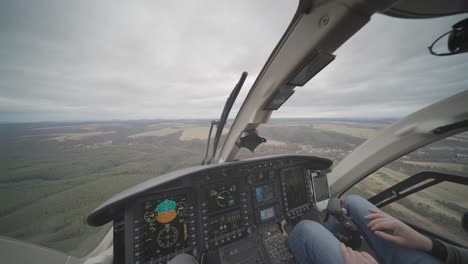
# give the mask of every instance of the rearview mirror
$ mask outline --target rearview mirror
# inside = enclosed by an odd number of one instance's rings
[[[468,52],[468,18],[459,22],[452,26],[452,30],[444,34],[435,40],[432,45],[428,47],[431,54],[438,56],[445,56],[458,54]],[[440,41],[439,40],[448,35],[447,46],[448,51],[438,51],[435,47],[436,43]]]

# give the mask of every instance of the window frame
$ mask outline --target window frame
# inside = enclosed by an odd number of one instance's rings
[[[367,175],[361,178],[356,182],[335,196],[342,199],[347,192],[352,188],[378,171],[387,166],[395,161],[400,159],[405,156],[421,149],[432,144],[439,142],[446,139],[450,137],[456,136],[464,133],[468,133],[468,129],[455,134],[448,135],[436,141],[431,142],[420,147],[416,149],[406,152],[406,153],[395,158],[381,166]],[[461,247],[467,247],[459,243],[441,235],[425,229],[421,227],[401,219],[400,220],[419,232],[428,236],[439,239],[448,243],[454,245]],[[382,206],[383,207],[387,206],[402,199],[417,193],[425,189],[436,186],[441,183],[446,182],[451,182],[455,184],[463,185],[465,184],[449,181],[442,181],[434,184],[425,188],[420,189],[416,191],[389,203]],[[373,196],[365,199],[368,200],[373,197],[389,189],[394,187],[403,181],[399,181],[399,182],[391,186],[387,189],[378,193]],[[420,172],[413,175],[409,175],[408,179],[420,173],[424,173],[425,172]],[[459,176],[468,178],[468,175],[456,175]],[[428,172],[433,172],[432,170]],[[468,185],[466,185],[468,189]]]

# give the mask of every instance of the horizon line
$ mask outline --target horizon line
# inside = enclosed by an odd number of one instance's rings
[[[217,120],[217,118],[144,118],[140,119],[106,119],[84,120],[55,120],[33,121],[0,121],[0,124],[25,124],[48,123],[87,123],[110,122],[118,122],[141,121],[186,121]],[[287,119],[292,120],[329,120],[344,121],[348,120],[357,121],[366,121],[389,120],[395,120],[403,118],[401,117],[279,117],[273,118],[273,117],[269,119],[269,121],[278,120],[283,120]],[[232,121],[236,118],[229,118],[227,119]]]

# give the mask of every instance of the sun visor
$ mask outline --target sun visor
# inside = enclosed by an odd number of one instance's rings
[[[332,61],[335,59],[335,55],[320,50],[313,53],[306,63],[298,70],[288,82],[287,84],[293,86],[302,86],[304,85],[324,68]]]
[[[264,110],[278,110],[294,93],[294,86],[290,87],[286,86],[276,91],[276,92],[269,101],[268,103],[264,108]]]
[[[320,50],[315,52],[307,59],[305,64],[302,64],[285,86],[276,91],[263,109],[266,110],[277,110],[294,94],[296,86],[303,86],[331,62],[335,59],[335,55]]]

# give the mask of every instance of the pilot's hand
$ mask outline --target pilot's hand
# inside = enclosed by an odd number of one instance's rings
[[[370,255],[366,252],[363,252],[355,251],[351,248],[347,247],[342,243],[341,242],[340,248],[346,264],[378,264],[376,260]]]
[[[371,220],[368,224],[368,227],[378,236],[386,240],[394,243],[403,247],[421,250],[426,251],[430,251],[432,248],[432,241],[427,237],[419,233],[401,221],[379,210],[375,209],[368,209],[371,213],[364,218]]]

